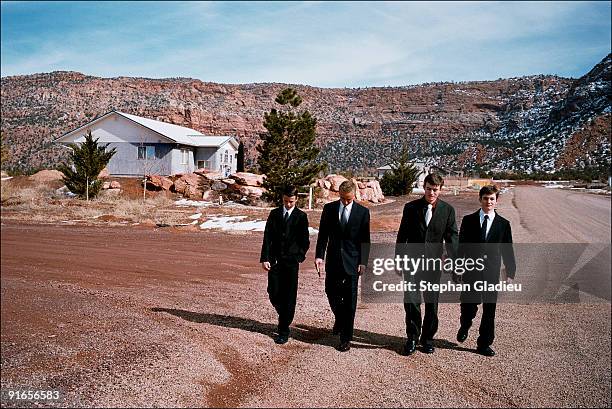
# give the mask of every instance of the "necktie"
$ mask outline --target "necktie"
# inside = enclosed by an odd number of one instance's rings
[[[347,219],[347,208],[348,207],[344,206],[341,216],[340,221],[342,227],[344,227],[346,224],[348,220]]]
[[[286,224],[288,220],[289,216],[289,212],[287,211],[286,210],[283,218],[284,223]]]
[[[481,228],[481,242],[486,242],[486,235],[488,222],[489,216],[485,214],[484,219]]]
[[[425,216],[425,220],[426,226],[428,226],[432,217],[432,208],[433,208],[432,204],[428,204],[427,209]]]

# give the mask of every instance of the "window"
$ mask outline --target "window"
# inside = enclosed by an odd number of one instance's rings
[[[138,149],[138,159],[140,160],[151,159],[155,159],[156,157],[156,147],[152,145],[148,145],[144,146],[139,146]]]
[[[198,163],[198,169],[204,169],[211,170],[211,161],[209,160],[198,160],[197,165]]]
[[[229,162],[228,155],[229,157],[228,152],[228,150],[225,150],[224,159],[225,160],[222,162],[227,163]]]
[[[185,149],[182,149],[181,152],[181,164],[185,165],[188,164],[189,154],[189,150]]]

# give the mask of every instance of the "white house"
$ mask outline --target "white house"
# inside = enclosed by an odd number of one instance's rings
[[[109,144],[109,148],[116,148],[116,153],[111,159],[107,167],[110,174],[116,176],[140,176],[145,173],[167,175],[192,172],[196,169],[203,168],[226,175],[236,172],[238,145],[238,141],[233,136],[207,136],[193,129],[116,111],[111,111],[70,132],[53,141],[64,145],[83,142],[87,132],[91,131],[94,138],[98,138],[98,143]]]

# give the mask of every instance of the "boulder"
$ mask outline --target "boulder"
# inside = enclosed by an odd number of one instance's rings
[[[170,178],[158,175],[150,175],[148,176],[147,177],[148,181],[147,183],[152,185],[160,189],[166,190],[170,190],[174,183]]]
[[[331,187],[331,182],[327,181],[329,180],[321,179],[317,179],[314,185],[322,189],[327,189],[328,191]]]
[[[374,180],[375,181],[371,181],[367,182],[366,186],[373,189],[375,193],[376,201],[373,202],[377,203],[381,201],[384,201],[384,195],[378,181]]]
[[[245,196],[260,198],[266,190],[267,189],[251,186],[242,186],[239,191]]]
[[[120,189],[121,187],[120,183],[117,181],[111,181],[110,184],[110,189]]]
[[[109,189],[110,187],[110,182],[106,181],[107,182],[103,182],[102,187],[103,190]]]
[[[245,172],[238,172],[230,175],[230,178],[234,179],[238,184],[245,186],[253,186],[255,187],[262,186],[264,181],[265,175],[258,175],[253,173]]]
[[[208,190],[203,193],[202,199],[206,201],[214,202],[218,202],[219,200],[220,193],[214,190]]]
[[[110,174],[106,166],[100,173],[99,172],[98,178],[106,178],[110,177]]]
[[[226,189],[227,189],[228,185],[220,181],[214,181],[212,185],[212,190],[218,191],[222,191]]]
[[[333,191],[338,193],[339,187],[344,181],[348,180],[348,179],[341,175],[333,174],[327,176],[326,175],[325,179],[330,182],[331,185],[329,189]]]
[[[62,180],[64,174],[57,170],[42,170],[32,175],[28,179],[37,182],[48,182],[58,180]]]
[[[176,192],[185,195],[186,191],[189,190],[189,186],[194,187],[192,188],[200,189],[202,185],[202,176],[198,175],[194,173],[190,173],[188,174],[184,174],[174,181],[174,187]]]

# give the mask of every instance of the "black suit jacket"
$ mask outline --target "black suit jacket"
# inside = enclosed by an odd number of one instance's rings
[[[425,223],[425,214],[428,204],[424,198],[420,198],[407,203],[404,207],[403,213],[396,241],[397,244],[411,243],[423,243],[427,245],[428,257],[441,257],[443,253],[444,249],[441,243],[445,241],[447,253],[451,258],[456,255],[458,244],[458,235],[455,217],[455,211],[453,207],[439,198],[428,227]],[[395,253],[400,254],[404,252],[398,249]]]
[[[340,274],[344,272],[350,275],[358,274],[358,265],[368,265],[369,247],[361,245],[370,243],[370,214],[368,209],[354,201],[348,221],[344,229],[340,224],[339,216],[340,200],[328,203],[324,206],[320,221],[319,232],[316,247],[316,258],[324,259],[327,253],[325,267],[328,274]]]
[[[459,257],[469,257],[474,258],[483,257],[486,253],[485,268],[482,272],[473,271],[465,273],[464,279],[470,281],[483,279],[499,281],[501,264],[502,260],[506,268],[506,275],[510,278],[514,278],[516,270],[516,264],[512,244],[512,236],[511,227],[509,221],[501,216],[496,212],[486,240],[486,246],[478,245],[474,245],[477,243],[481,244],[480,231],[481,231],[479,210],[474,213],[465,216],[462,221],[459,238]]]
[[[274,265],[280,261],[300,263],[304,261],[310,244],[308,226],[308,219],[306,213],[297,208],[294,208],[286,224],[283,220],[283,206],[272,210],[267,219],[261,251],[260,262],[269,262]]]

